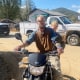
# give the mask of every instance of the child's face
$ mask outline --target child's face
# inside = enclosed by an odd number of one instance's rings
[[[51,26],[52,29],[56,31],[58,27],[58,24],[56,24],[52,23]]]

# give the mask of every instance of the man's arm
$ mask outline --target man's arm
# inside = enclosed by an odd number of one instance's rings
[[[61,45],[62,37],[52,30],[50,30],[51,34],[50,32],[51,36],[50,34],[53,45],[54,43],[57,48],[57,50],[59,55],[64,52],[64,50],[62,46]]]
[[[65,46],[65,43],[62,38],[62,36],[58,33],[57,32],[57,37],[55,41],[56,41],[57,44],[55,45],[62,47],[64,50]]]
[[[32,33],[29,37],[24,43],[20,45],[15,48],[16,51],[20,50],[20,49],[29,45],[35,40],[34,37],[36,32],[32,32]]]

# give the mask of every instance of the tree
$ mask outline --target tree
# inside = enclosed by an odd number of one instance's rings
[[[25,3],[26,8],[21,9],[21,13],[23,21],[24,20],[28,20],[29,16],[29,14],[34,8],[35,10],[35,6],[32,0],[25,0],[26,5]]]
[[[12,19],[12,20],[18,17],[19,17],[20,13],[21,0],[0,0],[0,18],[5,18]]]

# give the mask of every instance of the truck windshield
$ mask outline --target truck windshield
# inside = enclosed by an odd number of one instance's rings
[[[70,20],[66,17],[60,17],[60,18],[63,22],[65,24],[71,24],[72,23],[71,20]]]

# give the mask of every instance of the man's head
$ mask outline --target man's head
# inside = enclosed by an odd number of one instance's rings
[[[58,26],[58,21],[54,20],[56,21],[52,21],[51,23],[51,27],[55,32],[57,30]]]
[[[38,18],[36,20],[39,27],[40,28],[46,27],[45,26],[45,20],[44,16],[40,15],[36,17]]]

